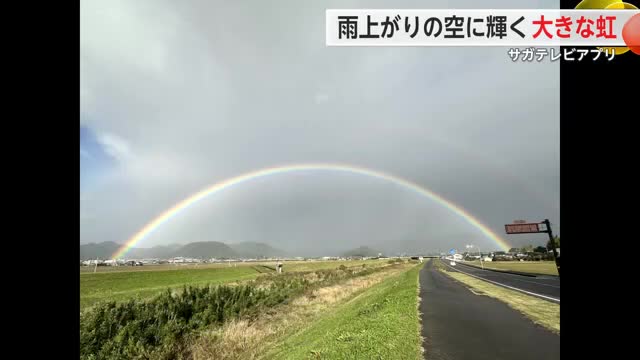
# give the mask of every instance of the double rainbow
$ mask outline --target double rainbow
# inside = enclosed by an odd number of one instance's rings
[[[450,210],[475,227],[503,250],[507,250],[511,247],[500,237],[466,210],[426,188],[420,186],[410,181],[382,172],[345,164],[325,163],[312,163],[308,164],[296,164],[262,169],[244,174],[215,183],[188,197],[163,212],[147,224],[130,238],[111,257],[115,259],[124,256],[131,248],[154,232],[163,224],[202,199],[235,186],[255,179],[275,175],[306,171],[334,171],[366,176],[387,181],[407,189],[436,202]]]

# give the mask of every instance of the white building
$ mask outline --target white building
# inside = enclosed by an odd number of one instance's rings
[[[93,259],[95,260],[87,260],[82,263],[86,265],[88,265],[87,266],[99,264],[103,264],[106,262],[103,260],[97,260]]]

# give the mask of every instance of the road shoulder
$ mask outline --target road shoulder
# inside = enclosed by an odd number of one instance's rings
[[[471,290],[474,294],[488,296],[506,304],[515,310],[521,313],[535,323],[542,326],[551,331],[558,334],[560,333],[560,305],[556,303],[508,289],[446,268],[446,266],[443,266],[439,269]]]
[[[437,269],[434,265],[437,260],[432,260],[424,266],[420,274],[421,301],[420,306],[423,326],[422,335],[424,340],[425,358],[431,360],[457,359],[456,360],[472,359],[476,360],[515,359],[519,360],[560,359],[560,336],[533,322],[504,303],[488,296],[474,294],[465,286]]]

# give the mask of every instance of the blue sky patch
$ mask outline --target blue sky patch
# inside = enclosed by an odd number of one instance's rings
[[[86,189],[87,186],[91,186],[95,184],[98,179],[115,166],[115,160],[105,152],[104,148],[99,141],[94,131],[85,126],[80,126],[80,182],[81,190]]]

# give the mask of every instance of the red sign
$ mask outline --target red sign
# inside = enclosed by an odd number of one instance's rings
[[[506,233],[508,234],[531,233],[536,233],[547,232],[545,224],[535,223],[519,223],[515,224],[509,224],[505,225]]]

